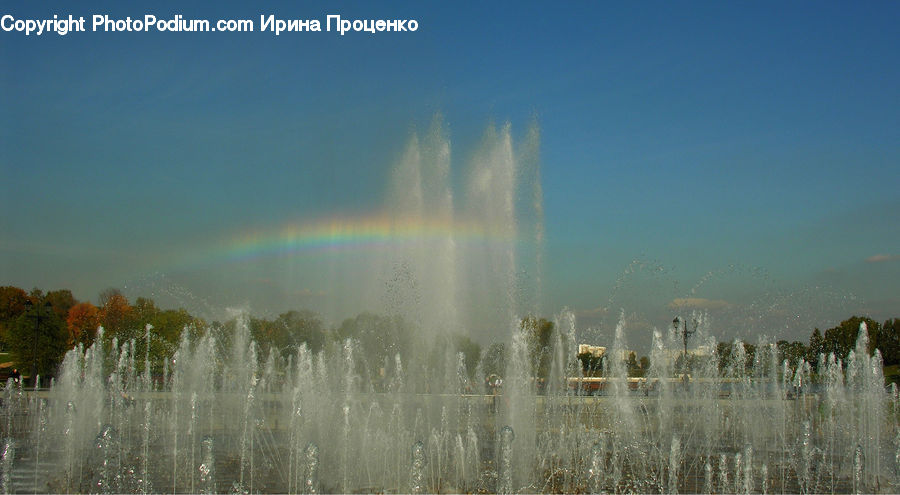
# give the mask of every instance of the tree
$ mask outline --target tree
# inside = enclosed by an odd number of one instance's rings
[[[125,296],[118,292],[114,292],[100,299],[104,301],[100,311],[101,323],[108,337],[111,338],[115,336],[124,337],[128,337],[125,333],[130,327],[134,326],[132,319],[133,310]]]
[[[82,343],[85,348],[92,344],[96,336],[97,330],[100,325],[100,310],[95,306],[89,302],[83,302],[75,305],[70,308],[66,319],[66,325],[68,332],[68,338],[67,343],[70,348]]]
[[[792,370],[796,370],[797,365],[803,360],[806,360],[810,354],[810,350],[800,341],[789,342],[785,340],[779,340],[776,345],[781,355],[783,360],[787,360],[789,365]]]
[[[396,371],[395,356],[399,354],[403,362],[408,367],[414,356],[412,354],[414,334],[408,323],[399,316],[390,317],[364,312],[353,318],[345,319],[335,333],[341,342],[348,340],[356,342],[358,351],[354,353],[354,364],[358,374],[366,380],[377,381],[392,375]],[[427,360],[431,353],[426,353],[418,357],[434,368],[435,362]],[[427,350],[422,346],[414,348],[420,351]]]
[[[54,375],[65,353],[68,349],[68,333],[64,321],[51,309],[44,309],[45,305],[41,302],[32,309],[23,313],[9,325],[7,343],[15,364],[19,369],[31,371],[34,366],[38,375],[45,376],[50,376]]]
[[[181,308],[176,310],[165,310],[157,312],[148,322],[153,327],[151,333],[167,342],[173,347],[178,348],[184,330],[195,331],[203,326],[203,322],[189,314],[185,309]]]
[[[250,323],[251,333],[259,346],[262,355],[266,355],[273,349],[283,357],[296,353],[297,348],[304,344],[314,353],[318,353],[324,348],[326,341],[326,334],[321,320],[314,312],[306,310],[302,311],[291,310],[278,316],[274,321],[251,318]],[[348,330],[348,337],[352,332]]]
[[[756,349],[755,345],[745,343],[744,342],[736,341],[732,343],[724,342],[719,342],[717,345],[718,366],[721,374],[730,368],[734,373],[749,373],[752,369]],[[740,342],[744,352],[744,363],[740,362],[734,351],[735,345]]]
[[[115,296],[123,296],[122,292],[118,288],[111,287],[104,290],[98,295],[99,307],[103,307],[107,305],[108,301]]]
[[[900,364],[900,318],[895,318],[890,320],[885,321],[877,335],[875,346],[881,351],[884,365],[888,366]]]
[[[626,362],[627,376],[640,376],[640,369],[635,352],[631,351],[628,355]]]
[[[5,349],[6,347],[8,329],[11,323],[25,311],[25,302],[29,299],[27,293],[21,288],[9,286],[0,287],[0,341]]]
[[[582,368],[583,376],[590,377],[602,376],[603,372],[603,356],[595,356],[589,352],[577,354],[577,357],[582,364]]]
[[[473,341],[467,336],[460,334],[455,334],[453,337],[453,342],[456,352],[462,352],[464,356],[464,361],[469,379],[472,379],[481,356],[481,347],[478,343]]]
[[[61,319],[65,320],[71,307],[78,303],[72,294],[70,290],[64,289],[53,291],[48,292],[44,298],[44,300],[50,302],[53,309]]]
[[[860,323],[866,323],[870,335],[879,331],[880,325],[872,319],[864,317],[854,316],[843,321],[837,326],[826,330],[823,342],[824,351],[827,353],[834,353],[837,358],[846,361],[849,352],[855,347],[859,332]],[[871,338],[867,351],[871,354],[874,350],[874,345]]]
[[[533,377],[548,379],[552,360],[552,340],[554,329],[554,323],[543,318],[539,319],[533,316],[529,316],[520,321],[520,327],[525,333],[526,341],[531,367],[531,373]]]
[[[152,299],[142,297],[138,297],[132,307],[132,313],[131,317],[137,325],[140,327],[150,322],[160,311],[160,310]]]
[[[300,311],[293,310],[280,314],[274,323],[283,329],[285,334],[285,339],[281,349],[291,348],[294,353],[299,346],[305,344],[310,351],[317,353],[323,349],[326,341],[326,336],[322,321],[316,313],[306,310]]]
[[[185,330],[198,332],[204,326],[202,320],[194,317],[182,308],[175,310],[166,310],[158,311],[146,321],[140,322],[140,335],[132,335],[136,343],[135,353],[140,356],[147,352],[146,347],[146,336],[145,329],[147,324],[152,326],[150,331],[149,356],[151,363],[151,370],[156,373],[162,372],[162,364],[164,360],[173,356],[179,345]]]
[[[815,328],[810,338],[810,343],[807,352],[806,360],[811,363],[815,370],[817,371],[819,355],[826,353],[824,339],[819,329]]]
[[[338,338],[342,341],[349,339],[357,340],[366,354],[372,356],[379,361],[383,361],[386,356],[391,358],[398,353],[408,359],[412,338],[412,330],[401,317],[388,317],[366,312],[358,315],[354,318],[345,319],[336,331]]]
[[[486,378],[492,375],[503,376],[506,370],[507,358],[507,353],[506,346],[502,343],[493,343],[487,349],[482,358],[482,369],[485,376],[480,378]]]
[[[25,311],[25,301],[28,300],[28,295],[23,289],[11,286],[0,287],[0,322],[11,320],[15,319]]]
[[[647,370],[649,370],[650,364],[649,360],[647,356],[642,356],[640,359],[640,367],[642,371],[642,376],[646,374]]]

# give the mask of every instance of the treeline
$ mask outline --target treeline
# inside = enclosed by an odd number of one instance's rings
[[[140,297],[131,302],[117,289],[109,289],[101,293],[97,304],[76,300],[70,290],[43,291],[37,288],[29,292],[17,287],[0,287],[0,348],[22,375],[53,376],[67,351],[81,345],[84,349],[96,343],[102,326],[102,344],[108,352],[113,343],[134,342],[134,356],[148,356],[153,373],[162,373],[164,360],[173,356],[184,336],[194,339],[213,331],[222,346],[228,347],[236,325],[246,324],[257,347],[258,360],[266,360],[271,356],[286,360],[304,346],[313,353],[330,352],[340,354],[344,341],[354,341],[358,350],[353,357],[354,372],[376,388],[388,387],[384,381],[402,372],[402,366],[417,366],[406,372],[424,376],[425,384],[464,371],[470,387],[476,387],[491,375],[505,376],[510,358],[526,362],[524,371],[539,379],[549,378],[558,335],[553,321],[530,316],[520,321],[520,328],[524,343],[519,355],[511,356],[506,344],[494,343],[482,352],[481,346],[463,334],[436,335],[427,343],[424,335],[400,317],[365,313],[346,319],[335,327],[329,327],[312,311],[288,311],[272,319],[249,317],[244,321],[207,322],[190,314],[184,309],[161,309],[149,298]],[[775,345],[793,369],[803,360],[811,364],[815,373],[819,354],[832,354],[844,361],[856,344],[861,322],[868,326],[870,354],[879,349],[886,367],[900,365],[900,319],[892,319],[880,324],[868,318],[855,316],[824,332],[814,329],[808,343],[781,340]],[[651,363],[646,356],[639,358],[632,352],[624,357],[624,366],[630,376],[643,376]],[[588,355],[577,356],[585,376],[602,376],[606,361]],[[721,367],[733,362],[733,344],[722,342],[715,351]],[[752,365],[756,351],[755,345],[743,343],[748,370]],[[398,354],[407,363],[395,362]],[[676,369],[684,369],[680,361],[675,363]],[[135,364],[143,369],[143,360]]]
[[[868,338],[867,354],[873,355],[876,349],[880,352],[888,381],[895,381],[899,379],[897,367],[900,363],[900,318],[886,320],[883,324],[866,317],[854,316],[823,332],[817,328],[813,330],[809,342],[780,340],[775,343],[782,361],[786,360],[791,371],[795,371],[798,365],[804,361],[808,363],[813,373],[818,373],[819,357],[833,355],[845,364],[850,352],[855,349],[859,335],[861,323],[866,323]],[[604,368],[608,363],[605,358],[586,353],[578,355],[584,376],[603,376]],[[735,342],[718,342],[715,351],[719,371],[724,372],[727,366],[735,366]],[[637,377],[642,376],[649,370],[650,360],[645,356],[637,359],[634,352],[630,352],[625,359],[624,365],[629,376]],[[746,372],[750,372],[755,361],[757,346],[743,341],[741,345],[744,358],[744,367]],[[693,352],[689,352],[687,367],[682,354],[675,357],[674,370],[697,369],[699,356]]]
[[[132,303],[117,289],[109,289],[100,294],[98,306],[88,301],[77,301],[69,290],[58,290],[45,293],[37,288],[29,292],[17,287],[0,287],[0,344],[15,368],[23,375],[30,376],[35,373],[45,377],[54,375],[67,351],[81,345],[84,349],[94,344],[101,326],[104,330],[104,339],[107,349],[114,340],[121,343],[134,339],[140,356],[149,353],[157,363],[165,356],[172,356],[185,330],[200,335],[208,325],[203,320],[192,316],[184,309],[164,310],[157,307],[152,299],[140,297]],[[146,333],[147,325],[151,326],[149,345]]]
[[[190,314],[184,309],[160,309],[151,298],[140,297],[131,302],[117,289],[108,289],[99,295],[99,304],[75,299],[70,290],[43,291],[37,288],[29,292],[17,287],[0,286],[0,350],[8,354],[5,359],[24,376],[53,377],[66,353],[77,346],[87,349],[103,336],[100,343],[107,352],[114,343],[134,342],[134,356],[148,356],[152,373],[162,374],[165,360],[173,356],[184,336],[195,339],[213,332],[221,346],[220,353],[227,354],[237,324],[246,324],[256,345],[258,360],[263,361],[272,356],[286,360],[303,346],[313,353],[342,352],[340,348],[348,339],[356,342],[355,371],[375,384],[396,367],[395,358],[397,354],[407,357],[416,354],[432,364],[427,371],[442,373],[455,363],[447,363],[447,352],[462,354],[468,378],[472,379],[480,363],[481,346],[464,335],[439,336],[438,341],[426,345],[408,323],[401,318],[364,313],[345,320],[337,327],[328,328],[318,315],[310,311],[288,311],[272,319],[249,316],[243,321],[207,322]],[[143,359],[134,364],[143,371]],[[7,376],[13,369],[5,369]]]
[[[809,342],[778,340],[776,345],[783,359],[787,361],[793,371],[801,361],[805,361],[810,364],[813,372],[818,372],[819,355],[828,356],[832,354],[845,363],[851,351],[855,349],[859,336],[861,323],[866,323],[868,338],[867,354],[873,355],[876,349],[880,352],[885,368],[900,365],[900,319],[896,318],[890,319],[881,324],[867,317],[854,316],[825,331],[823,335],[819,328],[813,329]],[[717,355],[720,359],[720,367],[730,360],[733,346],[726,343],[718,343]],[[744,351],[747,357],[747,368],[752,364],[756,351],[756,346],[744,342]]]

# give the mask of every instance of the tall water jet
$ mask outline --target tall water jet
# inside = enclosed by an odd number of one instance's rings
[[[394,169],[389,196],[389,208],[392,236],[405,240],[386,255],[385,275],[389,281],[401,277],[392,288],[393,292],[387,306],[433,336],[440,332],[459,331],[462,327],[458,310],[457,280],[459,271],[457,246],[452,230],[447,228],[455,224],[454,198],[451,185],[450,166],[450,142],[446,136],[440,116],[436,116],[430,128],[423,139],[415,135],[411,138],[403,155]],[[424,225],[430,228],[424,235],[409,238],[409,229]]]
[[[591,447],[590,468],[588,472],[588,479],[590,491],[591,494],[597,494],[601,493],[602,487],[602,480],[604,465],[604,450],[601,442],[597,442]]]
[[[427,493],[427,488],[425,485],[425,475],[426,457],[424,444],[419,440],[412,446],[412,451],[410,473],[410,492],[416,494]]]
[[[514,429],[509,426],[504,426],[500,432],[499,437],[499,456],[498,465],[499,471],[497,493],[502,494],[510,494],[515,493],[514,489],[513,468],[513,442],[515,439]]]
[[[319,483],[318,479],[319,461],[319,451],[317,446],[313,443],[309,443],[305,450],[305,471],[303,487],[303,494],[315,494],[319,493]]]
[[[469,174],[464,215],[468,218],[478,218],[484,229],[501,238],[516,239],[518,234],[518,222],[516,208],[517,166],[511,133],[511,125],[507,123],[499,129],[489,128],[480,150],[474,156]],[[467,259],[481,260],[477,264],[470,265],[467,278],[470,295],[465,306],[475,310],[474,316],[485,319],[496,327],[514,319],[519,310],[516,298],[516,251],[503,244],[496,245],[485,240],[470,246],[466,252]],[[492,301],[501,311],[484,311],[483,303]]]
[[[202,461],[198,469],[199,475],[199,493],[206,495],[217,493],[215,468],[214,445],[213,437],[205,436],[202,441],[201,455]]]

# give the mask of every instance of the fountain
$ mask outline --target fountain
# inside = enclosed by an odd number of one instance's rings
[[[896,388],[884,391],[880,354],[869,355],[866,328],[846,361],[819,355],[815,381],[808,362],[791,369],[771,342],[761,337],[750,362],[738,343],[724,364],[715,353],[697,357],[686,377],[671,358],[684,346],[676,326],[654,333],[649,374],[635,387],[621,361],[611,360],[602,396],[580,395],[581,368],[575,360],[575,317],[567,310],[556,316],[548,382],[541,386],[532,378],[525,332],[518,319],[539,296],[539,289],[523,295],[518,269],[524,255],[516,249],[524,237],[538,245],[530,259],[540,263],[542,201],[534,156],[536,131],[517,152],[508,126],[489,132],[470,169],[464,209],[454,205],[448,141],[438,121],[423,139],[414,138],[395,169],[390,206],[395,232],[410,224],[466,225],[469,233],[492,233],[468,239],[450,229],[414,235],[384,254],[371,287],[388,287],[381,305],[417,330],[408,348],[376,363],[357,341],[334,342],[317,354],[302,346],[289,356],[259,356],[244,314],[238,316],[232,335],[212,330],[192,340],[185,331],[179,348],[158,375],[134,343],[99,337],[94,346],[69,352],[50,390],[26,390],[11,381],[3,389],[0,427],[0,489],[4,492],[176,493],[485,492],[847,493],[900,491],[900,399]],[[436,345],[447,333],[477,327],[476,320],[504,330],[510,351],[502,393],[490,396],[471,383],[465,361],[447,345]],[[695,340],[710,350],[718,348],[709,322],[697,314]],[[616,329],[611,355],[627,350],[624,312]],[[526,204],[532,223],[522,221],[518,212]],[[372,369],[385,376],[375,386]]]

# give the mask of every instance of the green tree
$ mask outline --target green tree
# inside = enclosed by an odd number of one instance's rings
[[[736,372],[743,368],[743,373],[749,373],[752,369],[756,348],[754,345],[741,342],[745,357],[743,363],[740,363],[734,351],[735,343],[719,342],[717,345],[718,366],[721,374],[730,367]]]
[[[484,379],[491,375],[504,376],[507,363],[507,352],[505,344],[501,343],[492,343],[485,352],[482,358],[482,369],[485,377],[478,377]]]
[[[520,328],[525,331],[526,342],[531,366],[531,373],[533,377],[547,379],[549,376],[553,352],[552,340],[554,332],[554,323],[543,318],[539,318],[533,316],[529,316],[520,321]]]
[[[824,338],[821,332],[818,328],[815,328],[811,336],[806,358],[808,362],[812,364],[814,370],[818,370],[818,363],[819,355],[826,353]]]
[[[462,352],[464,356],[464,361],[469,379],[473,379],[476,368],[481,357],[481,347],[478,343],[473,341],[467,336],[460,334],[455,334],[452,339],[456,352]]]
[[[641,369],[636,356],[635,352],[630,352],[627,357],[626,362],[627,375],[631,377],[641,376]]]
[[[293,354],[300,345],[305,344],[310,351],[317,353],[323,349],[326,341],[326,334],[322,321],[316,313],[307,310],[299,311],[293,310],[280,314],[274,323],[283,329],[284,335],[281,349],[291,348]]]
[[[0,287],[0,343],[3,349],[8,349],[7,343],[8,339],[7,334],[9,327],[25,310],[25,303],[29,300],[28,295],[23,289],[11,286]]]
[[[881,351],[885,366],[897,365],[900,364],[900,317],[884,321],[876,337],[875,347]]]
[[[30,309],[24,312],[10,324],[7,334],[7,344],[11,353],[16,367],[24,373],[31,373],[33,368],[41,376],[54,376],[68,348],[68,333],[63,319],[58,316],[51,306],[47,306],[40,301]]]
[[[854,316],[843,321],[837,326],[826,330],[823,341],[823,345],[825,353],[833,353],[840,359],[846,361],[849,352],[854,349],[858,338],[860,324],[865,322],[867,326],[869,334],[878,333],[880,326],[877,322],[867,317]],[[874,344],[870,338],[868,352],[871,353],[874,351]]]
[[[785,340],[779,340],[776,344],[783,360],[787,360],[791,369],[796,371],[796,368],[801,361],[807,359],[811,353],[809,348],[800,341],[789,342]]]
[[[173,347],[177,348],[182,338],[183,331],[187,331],[191,332],[190,338],[194,338],[198,337],[204,325],[201,320],[192,316],[183,307],[176,310],[163,310],[156,313],[149,321],[153,328],[150,332],[169,343]]]
[[[356,370],[365,380],[376,381],[393,374],[395,370],[395,356],[399,354],[408,367],[412,358],[412,351],[414,347],[414,333],[408,323],[399,316],[390,317],[366,312],[345,320],[334,333],[341,342],[349,339],[357,343],[358,352],[354,353]],[[437,363],[426,359],[432,355],[423,345],[415,349],[426,351],[422,357],[433,369]]]
[[[406,322],[400,317],[389,317],[366,312],[360,314],[353,318],[345,319],[336,331],[337,337],[342,341],[349,339],[353,339],[359,342],[365,353],[373,356],[375,360],[382,361],[387,357],[391,358],[398,353],[408,358],[412,342],[413,332]]]
[[[48,292],[44,298],[44,300],[50,302],[53,309],[61,319],[65,320],[71,307],[78,303],[70,290],[64,289],[53,291]]]
[[[602,376],[603,370],[603,360],[602,356],[598,357],[594,356],[592,353],[586,352],[577,355],[577,359],[581,362],[583,376],[590,377]]]
[[[138,297],[132,307],[132,313],[131,318],[138,327],[142,327],[153,319],[160,311],[160,310],[152,299],[142,297]]]

